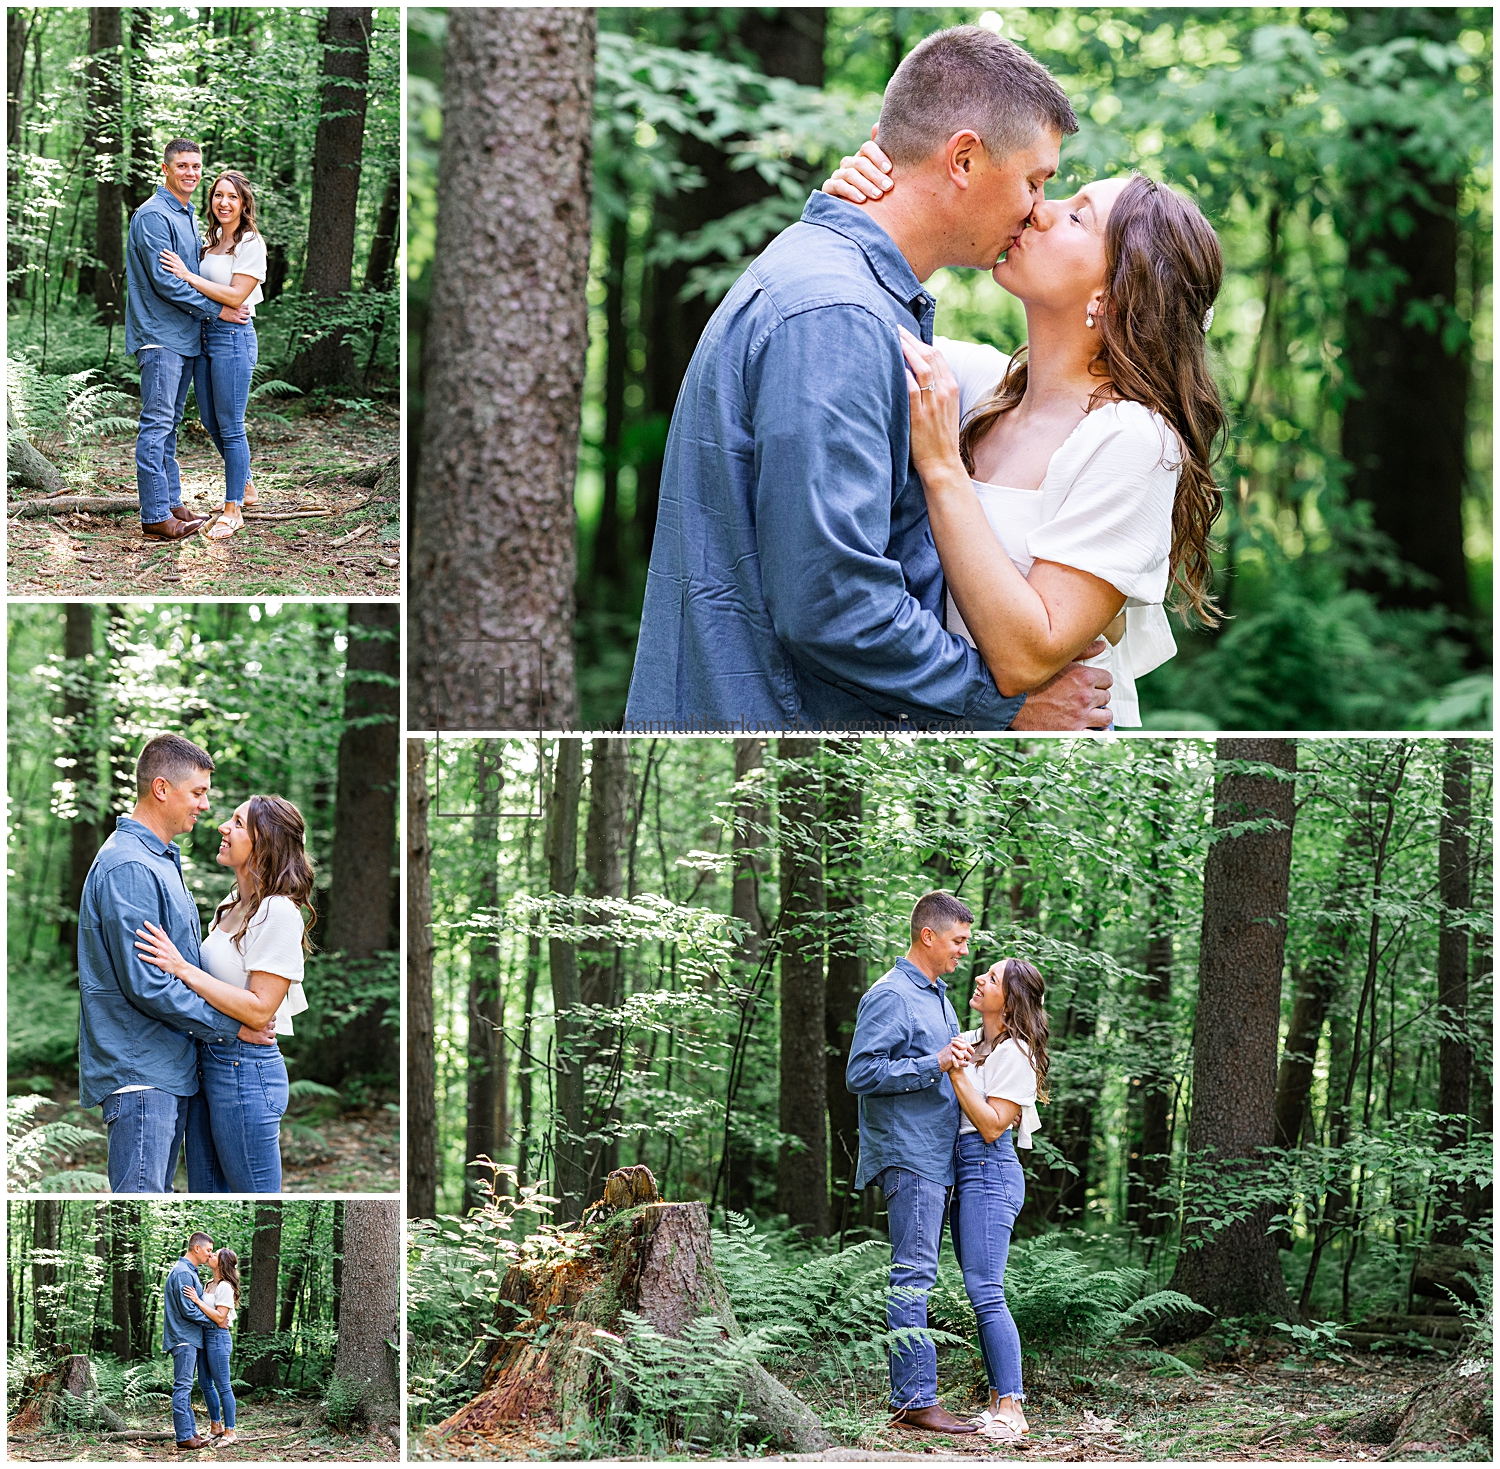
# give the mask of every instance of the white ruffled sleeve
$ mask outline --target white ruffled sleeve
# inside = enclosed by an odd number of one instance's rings
[[[257,234],[250,234],[242,239],[234,252],[233,265],[233,273],[253,275],[258,281],[264,283],[268,274],[268,252],[263,238]]]
[[[1013,1038],[1008,1038],[999,1044],[986,1062],[983,1084],[986,1095],[1008,1101],[1022,1108],[1017,1127],[1016,1146],[1028,1149],[1032,1147],[1032,1134],[1040,1128],[1040,1118],[1035,1106],[1037,1095],[1036,1075],[1028,1055],[1020,1043]]]
[[[244,961],[247,972],[265,972],[290,981],[290,988],[277,1013],[277,1033],[292,1034],[291,1018],[309,1008],[303,989],[305,967],[302,943],[304,924],[296,904],[286,896],[275,896],[262,903],[245,935]]]
[[[1010,362],[1010,358],[992,345],[935,337],[934,344],[942,353],[959,386],[961,418],[966,418],[976,405],[994,389],[1004,377]]]

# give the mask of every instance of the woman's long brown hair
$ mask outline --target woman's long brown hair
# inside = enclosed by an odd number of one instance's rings
[[[1007,1035],[1024,1043],[1036,1075],[1038,1102],[1048,1102],[1047,1079],[1049,1060],[1047,1045],[1049,1035],[1048,1020],[1044,1006],[1045,982],[1036,967],[1024,960],[1012,958],[1005,961],[1001,974],[1005,997],[1004,1023]]]
[[[1161,416],[1177,433],[1182,459],[1174,505],[1170,562],[1175,609],[1213,627],[1220,619],[1212,592],[1211,531],[1223,498],[1211,471],[1227,440],[1227,416],[1207,363],[1204,321],[1220,289],[1223,259],[1215,232],[1194,202],[1139,174],[1124,188],[1109,214],[1105,232],[1106,268],[1103,310],[1096,316],[1100,345],[1090,371],[1103,380],[1090,399],[1090,411],[1110,401],[1137,401]],[[960,446],[965,467],[973,474],[973,448],[998,417],[1021,403],[1027,384],[1026,346],[1015,353],[1004,380],[974,410],[961,429]]]
[[[217,174],[209,188],[206,231],[208,249],[216,248],[222,238],[223,226],[212,211],[212,199],[214,190],[220,181],[227,180],[232,184],[239,196],[241,208],[240,219],[235,231],[233,244],[237,247],[247,233],[257,231],[255,198],[249,182],[242,173],[232,170],[225,170]]]
[[[252,843],[249,864],[254,889],[245,896],[249,908],[234,941],[241,954],[251,921],[263,900],[280,895],[290,898],[299,909],[307,909],[302,940],[304,950],[311,950],[308,934],[316,920],[316,910],[311,901],[315,875],[305,849],[305,823],[297,806],[281,797],[256,795],[249,798],[246,825]],[[241,897],[237,885],[215,912],[215,924]]]
[[[220,1278],[232,1286],[236,1310],[240,1305],[241,1282],[237,1267],[239,1258],[235,1252],[225,1247],[217,1251],[218,1267]]]

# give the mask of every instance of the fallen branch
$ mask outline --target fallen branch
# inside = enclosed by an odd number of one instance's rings
[[[374,524],[367,523],[347,534],[336,538],[329,543],[330,548],[337,549],[349,544],[375,529]]]
[[[174,1432],[166,1431],[127,1430],[119,1432],[107,1433],[99,1435],[100,1441],[114,1442],[131,1441],[170,1442],[176,1441]]]
[[[65,489],[66,483],[61,474],[27,439],[15,417],[7,393],[6,406],[7,448],[7,465],[10,476],[21,486],[53,492]]]
[[[11,503],[6,514],[23,517],[38,517],[60,512],[83,512],[110,514],[139,511],[140,503],[137,497],[59,496]]]
[[[242,512],[245,520],[272,521],[285,521],[299,518],[320,517],[332,517],[335,513],[332,509],[325,507],[309,507],[304,509],[280,512],[246,511]]]

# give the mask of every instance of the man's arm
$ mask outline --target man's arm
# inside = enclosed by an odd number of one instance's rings
[[[855,694],[883,712],[924,721],[943,715],[986,729],[1007,728],[1023,700],[1003,698],[975,649],[943,627],[908,591],[902,567],[888,555],[894,485],[907,471],[909,432],[904,363],[894,328],[862,307],[839,305],[799,314],[779,324],[751,366],[746,383],[752,393],[756,464],[755,510],[763,590],[776,633],[792,654],[818,676]]]
[[[894,1059],[893,1052],[905,1045],[907,1037],[907,1012],[899,996],[887,988],[870,992],[862,1004],[846,1069],[846,1090],[856,1095],[892,1095],[920,1090],[933,1085],[970,1048],[960,1037],[932,1055]]]
[[[156,294],[172,305],[204,320],[217,319],[221,307],[166,270],[159,259],[161,250],[176,249],[168,222],[159,212],[147,210],[139,213],[132,222],[128,245],[144,278]]]
[[[147,918],[164,927],[168,916],[165,896],[156,875],[140,862],[125,862],[111,869],[100,885],[99,910],[103,940],[122,992],[137,1009],[154,1019],[193,1038],[223,1044],[236,1038],[241,1025],[210,1006],[179,980],[143,961],[134,948],[136,930],[144,927]]]

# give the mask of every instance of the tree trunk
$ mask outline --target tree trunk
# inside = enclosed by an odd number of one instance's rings
[[[315,1243],[318,1220],[322,1202],[318,1200],[309,1204],[306,1221],[306,1231],[283,1285],[278,1330],[283,1334],[291,1331],[298,1299],[303,1289]]]
[[[1445,741],[1438,860],[1438,876],[1441,911],[1438,939],[1438,1000],[1441,1030],[1437,1111],[1451,1120],[1443,1125],[1442,1142],[1447,1150],[1462,1151],[1468,1140],[1473,1047],[1468,1028],[1469,945],[1466,924],[1469,916],[1471,855],[1469,831],[1473,761],[1470,742],[1463,740]],[[1458,1185],[1448,1185],[1439,1202],[1434,1242],[1452,1246],[1464,1244],[1469,1232],[1468,1190]]]
[[[1392,1434],[1390,1448],[1379,1457],[1385,1460],[1413,1459],[1459,1459],[1471,1456],[1442,1451],[1456,1449],[1477,1439],[1487,1440],[1492,1432],[1493,1366],[1487,1356],[1466,1354],[1448,1368],[1438,1380],[1417,1389],[1408,1400]]]
[[[94,1254],[98,1263],[96,1267],[98,1286],[94,1306],[92,1330],[87,1350],[95,1354],[109,1351],[112,1344],[112,1309],[111,1252],[112,1244],[109,1201],[99,1201],[94,1206]]]
[[[398,243],[401,195],[401,178],[399,165],[393,165],[388,173],[386,186],[369,252],[363,288],[369,292],[390,290],[393,283]]]
[[[574,485],[587,343],[586,288],[591,240],[590,174],[595,14],[590,8],[476,8],[451,12],[444,65],[445,108],[430,324],[426,339],[426,395],[413,532],[412,723],[428,729],[571,728],[576,718],[573,642],[575,551]]]
[[[70,855],[62,898],[63,916],[59,925],[59,944],[68,967],[76,972],[78,931],[77,918],[87,875],[97,852],[98,800],[93,694],[94,610],[92,603],[70,602],[65,605],[64,656],[66,668],[62,718],[67,732],[73,814],[70,823]]]
[[[813,739],[780,739],[778,757],[797,764],[779,775],[778,825],[780,840],[781,908],[781,948],[779,1124],[781,1132],[796,1141],[783,1144],[777,1161],[777,1208],[793,1227],[804,1226],[817,1238],[829,1234],[826,1093],[826,989],[823,952],[824,890],[820,795],[820,741]]]
[[[332,1318],[336,1329],[340,1322],[342,1308],[341,1304],[344,1273],[344,1245],[346,1210],[346,1200],[335,1200],[332,1222],[332,1251],[331,1274],[332,1298]]]
[[[59,1248],[59,1234],[61,1218],[61,1202],[44,1198],[33,1203],[32,1272],[33,1302],[33,1349],[43,1354],[49,1353],[59,1340],[57,1331],[60,1302],[56,1293],[57,1277],[56,1254]]]
[[[123,53],[122,9],[114,7],[92,7],[90,13],[90,55],[106,54],[103,60],[90,60],[89,87],[91,106],[91,146],[95,156],[96,206],[94,254],[100,263],[88,288],[94,297],[99,322],[103,325],[118,324],[122,319],[124,284],[123,190],[119,181],[119,159],[124,147],[124,122],[121,80]],[[80,270],[79,296],[86,294],[84,277]]]
[[[1139,1152],[1133,1161],[1127,1195],[1129,1213],[1143,1237],[1152,1239],[1164,1233],[1170,1224],[1162,1209],[1161,1193],[1168,1177],[1173,1080],[1170,1064],[1172,1046],[1170,1005],[1173,949],[1169,886],[1160,872],[1159,845],[1153,845],[1149,860],[1154,881],[1150,896],[1150,919],[1143,967],[1146,977],[1140,991],[1141,1012],[1139,1034],[1146,1060],[1139,1078],[1141,1126]]]
[[[348,1391],[360,1393],[358,1415],[366,1424],[392,1432],[399,1417],[400,1297],[401,1231],[399,1202],[395,1200],[351,1198],[345,1202],[344,1251],[358,1263],[359,1286],[341,1306],[333,1378]]]
[[[57,468],[29,443],[16,419],[7,393],[6,406],[7,418],[6,467],[9,481],[21,487],[38,490],[48,495],[62,494],[69,487]]]
[[[628,839],[631,802],[630,749],[626,739],[600,737],[592,742],[588,812],[584,848],[584,885],[588,896],[619,900],[623,890],[625,849]],[[618,1110],[613,1101],[619,1086],[620,1036],[617,1026],[590,1022],[586,1038],[585,1094],[589,1100],[584,1127],[588,1137],[583,1156],[585,1202],[599,1198],[606,1176],[618,1166]],[[580,1003],[615,1010],[624,1002],[622,956],[618,946],[602,943],[585,951],[580,968]],[[592,921],[603,926],[611,921],[608,912],[594,912]]]
[[[501,1157],[500,1113],[503,1105],[503,1066],[505,1043],[498,932],[494,928],[471,931],[468,947],[465,1164],[483,1157],[497,1163]],[[475,747],[479,813],[473,818],[473,847],[476,870],[473,898],[474,911],[496,913],[499,907],[499,817],[502,771],[502,740],[484,740]],[[477,1207],[483,1200],[482,1186],[492,1182],[481,1169],[466,1166],[464,1182],[465,1208]]]
[[[426,779],[426,742],[414,739],[407,742],[407,923],[406,927],[407,1045],[406,1129],[408,1156],[407,1217],[430,1218],[436,1217],[437,1155],[435,1028],[433,996],[434,944],[431,923],[431,842],[428,831],[429,794]]]
[[[152,64],[146,54],[146,47],[151,44],[154,18],[150,7],[135,7],[130,10],[130,48],[127,60],[131,81],[130,154],[121,191],[127,215],[131,215],[153,194],[160,161],[155,155],[147,96]]]
[[[312,168],[312,189],[303,285],[304,295],[327,298],[329,311],[337,312],[352,283],[356,219],[365,126],[370,37],[373,9],[329,7],[320,33],[324,45],[320,109]],[[306,391],[318,386],[355,382],[353,354],[343,330],[337,330],[302,348],[287,370],[287,379]]]
[[[132,1296],[140,1290],[139,1270],[134,1265],[137,1246],[131,1226],[131,1205],[117,1201],[109,1204],[111,1283],[112,1352],[122,1362],[131,1362],[135,1357],[130,1308]]]
[[[589,1248],[580,1261],[567,1266],[512,1267],[502,1284],[499,1316],[506,1335],[485,1370],[480,1393],[435,1430],[445,1445],[495,1444],[509,1426],[549,1420],[565,1430],[584,1425],[596,1407],[612,1403],[608,1369],[599,1359],[597,1331],[623,1331],[622,1312],[629,1310],[645,1318],[660,1335],[678,1338],[692,1321],[710,1314],[730,1338],[743,1335],[713,1262],[707,1211],[703,1202],[660,1203],[650,1171],[640,1166],[609,1175],[602,1217],[591,1225]],[[816,1455],[835,1445],[812,1411],[757,1364],[744,1377],[740,1403],[778,1449]]]
[[[1198,997],[1194,1034],[1193,1097],[1187,1149],[1191,1157],[1226,1162],[1249,1158],[1273,1141],[1276,1065],[1295,797],[1296,745],[1292,740],[1222,739],[1217,743],[1214,818],[1215,839],[1205,864]],[[1248,1218],[1210,1235],[1189,1222],[1171,1286],[1218,1315],[1268,1315],[1281,1320],[1295,1319],[1269,1228],[1270,1205],[1264,1205]],[[1203,1319],[1187,1316],[1172,1334],[1193,1334]],[[1272,771],[1235,769],[1232,762],[1253,762]],[[1260,828],[1231,834],[1230,827],[1252,822]]]
[[[9,1434],[36,1432],[55,1425],[77,1434],[81,1419],[92,1426],[94,1420],[104,1431],[115,1433],[128,1431],[126,1422],[100,1399],[93,1365],[86,1354],[68,1354],[40,1373],[27,1379],[20,1392],[22,1408],[8,1426]]]
[[[846,1073],[858,1004],[866,989],[866,963],[860,951],[857,924],[862,904],[862,792],[857,779],[842,763],[859,753],[859,740],[833,742],[828,749],[835,759],[826,774],[828,955],[825,1006],[826,1101],[828,1117],[831,1184],[831,1226],[842,1233],[856,1207],[855,1180],[858,1154],[858,1099],[847,1090]]]
[[[278,1286],[282,1223],[282,1204],[278,1201],[256,1203],[248,1286],[248,1303],[245,1310],[242,1330],[247,1337],[271,1337],[277,1328]],[[257,1387],[275,1387],[278,1376],[278,1362],[273,1353],[266,1352],[249,1362],[245,1370],[246,1381]]]
[[[554,1012],[555,1046],[554,1050],[556,1135],[553,1192],[560,1198],[556,1217],[564,1221],[577,1219],[587,1201],[584,1196],[583,1110],[582,1040],[576,1015],[581,995],[576,945],[559,938],[549,938],[549,962]],[[556,740],[555,768],[549,807],[548,834],[549,891],[558,897],[572,898],[578,885],[577,822],[582,783],[582,740],[574,736]]]
[[[350,603],[347,612],[348,642],[344,698],[344,730],[339,744],[329,921],[324,946],[352,960],[364,960],[392,949],[396,885],[396,807],[400,762],[399,739],[400,607],[390,603]],[[384,1024],[388,1006],[377,1000],[303,1063],[304,1072],[325,1084],[338,1087],[347,1075],[376,1073],[394,1077],[398,1071],[395,1028]]]

